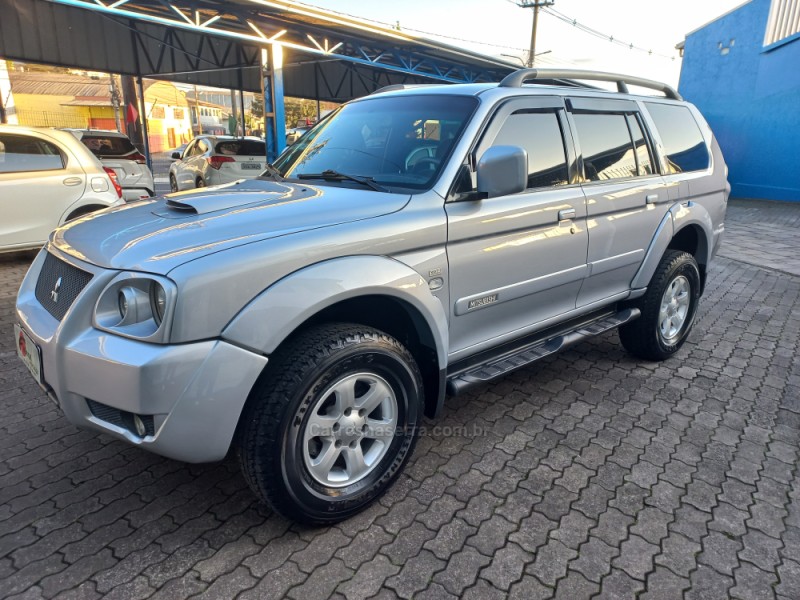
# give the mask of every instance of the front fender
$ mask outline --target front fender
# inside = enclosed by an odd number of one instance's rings
[[[690,202],[676,204],[667,213],[658,227],[641,266],[631,282],[631,289],[640,290],[648,285],[672,239],[684,228],[690,226],[696,226],[702,231],[702,235],[698,235],[698,241],[697,262],[706,266],[711,259],[711,250],[713,246],[713,227],[712,220],[706,208],[699,203]]]
[[[441,302],[431,294],[427,281],[411,268],[391,258],[374,256],[353,256],[334,259],[306,267],[281,279],[262,292],[242,309],[223,331],[223,339],[252,350],[269,355],[303,323],[324,309],[344,300],[369,295],[384,295],[406,302],[415,308],[425,321],[435,342],[440,368],[446,368],[448,336],[447,316]]]

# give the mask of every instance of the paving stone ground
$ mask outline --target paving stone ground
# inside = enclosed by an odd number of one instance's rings
[[[419,444],[411,464],[388,494],[363,514],[334,527],[313,529],[286,522],[255,501],[233,462],[193,466],[147,454],[103,435],[74,428],[39,390],[15,356],[12,337],[14,295],[32,255],[0,256],[0,598],[213,598],[478,598],[698,598],[800,598],[800,483],[797,466],[800,431],[800,268],[800,204],[731,202],[724,254],[712,265],[696,328],[678,356],[662,364],[634,361],[623,352],[612,332],[448,402],[444,414]]]

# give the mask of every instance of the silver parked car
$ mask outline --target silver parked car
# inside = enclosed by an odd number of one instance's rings
[[[172,458],[193,462],[221,460],[233,446],[253,492],[285,516],[311,523],[329,523],[349,517],[370,504],[389,487],[411,455],[425,415],[435,417],[447,396],[503,375],[572,344],[617,327],[626,349],[645,360],[664,360],[677,354],[693,327],[708,268],[721,242],[729,188],[720,148],[699,112],[668,86],[641,79],[584,71],[520,70],[499,83],[391,88],[344,105],[286,150],[260,178],[128,206],[58,229],[33,263],[17,297],[17,353],[71,421]],[[621,93],[577,85],[576,78],[616,81]],[[662,91],[658,96],[627,94],[627,82]]]
[[[40,247],[46,242],[51,231],[65,222],[98,210],[123,203],[122,193],[113,170],[104,167],[96,157],[71,134],[56,129],[13,125],[0,125],[0,252]]]
[[[119,184],[122,189],[123,197],[126,201],[145,199],[153,196],[155,188],[153,175],[147,164],[146,158],[139,151],[125,134],[114,131],[69,129],[101,162],[105,166],[111,168],[115,173]]]
[[[185,147],[182,153],[173,152],[172,157],[174,161],[170,166],[169,175],[171,191],[177,191],[229,183],[242,179],[251,179],[257,177],[265,168],[266,145],[263,140],[253,137],[238,138],[230,136],[214,136],[206,135],[198,137]]]

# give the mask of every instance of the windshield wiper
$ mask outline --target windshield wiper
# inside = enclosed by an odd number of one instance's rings
[[[330,169],[322,172],[313,174],[305,173],[297,175],[297,179],[319,179],[335,181],[341,181],[346,180],[353,181],[368,187],[376,191],[385,192],[388,190],[373,180],[373,178],[346,174]]]

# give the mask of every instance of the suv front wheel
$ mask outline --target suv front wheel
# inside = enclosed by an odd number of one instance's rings
[[[238,444],[240,463],[246,479],[256,494],[284,516],[311,524],[333,523],[347,518],[360,511],[386,491],[411,455],[417,436],[424,395],[420,372],[412,356],[400,342],[378,330],[359,325],[333,324],[312,328],[298,335],[276,354],[251,395],[241,421]]]
[[[626,350],[637,357],[655,361],[665,360],[674,354],[683,345],[694,323],[700,292],[700,275],[697,263],[692,255],[682,251],[668,250],[662,258],[651,280],[646,294],[629,305],[641,309],[641,317],[620,327],[619,333],[621,341]]]

